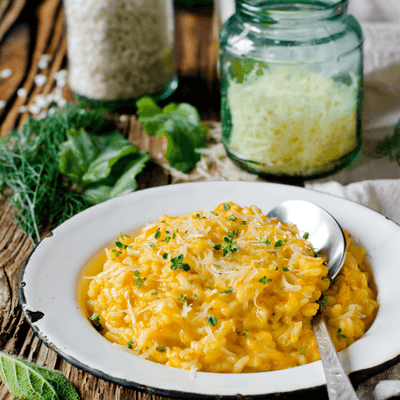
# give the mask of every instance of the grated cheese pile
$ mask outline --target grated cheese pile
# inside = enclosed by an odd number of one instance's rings
[[[331,162],[351,152],[357,146],[357,83],[354,77],[351,86],[337,82],[322,73],[315,73],[304,66],[279,66],[271,65],[260,76],[255,68],[241,84],[230,78],[228,93],[228,100],[232,121],[232,129],[228,147],[242,157],[266,165],[257,167],[262,171],[276,174],[299,175],[309,175],[332,167]]]
[[[324,259],[315,255],[310,243],[301,237],[295,225],[268,218],[255,206],[243,208],[229,201],[220,205],[213,211],[199,211],[180,217],[161,216],[159,221],[148,225],[134,239],[122,234],[106,252],[107,258],[100,273],[91,278],[86,300],[87,314],[102,327],[101,332],[107,339],[140,357],[170,366],[195,371],[222,372],[258,372],[293,367],[317,360],[319,355],[310,322],[320,307],[319,299],[325,290],[332,290],[332,299],[322,302],[327,311],[334,309],[333,324],[330,328],[336,332],[341,327],[343,334],[334,339],[337,346],[346,346],[364,334],[366,323],[370,323],[377,305],[368,286],[368,276],[359,270],[360,277],[351,280],[351,289],[346,287],[346,277],[339,289],[331,288]],[[365,285],[355,301],[350,293],[360,285]],[[357,251],[357,261],[363,252]]]

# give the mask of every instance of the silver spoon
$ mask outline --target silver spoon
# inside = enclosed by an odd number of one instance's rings
[[[320,207],[310,202],[299,200],[291,200],[283,203],[271,210],[267,215],[271,218],[275,217],[286,223],[290,222],[296,224],[301,235],[308,233],[308,241],[313,245],[314,249],[318,255],[324,258],[328,265],[328,275],[333,280],[339,272],[344,262],[347,248],[345,236],[342,229],[336,219],[326,211]],[[341,363],[326,326],[319,312],[313,319],[312,323],[325,373],[327,384],[328,395],[330,400],[357,400],[358,398],[352,385]]]

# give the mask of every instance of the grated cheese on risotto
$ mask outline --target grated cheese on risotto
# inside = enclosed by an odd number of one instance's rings
[[[198,211],[181,217],[161,216],[159,221],[148,225],[134,238],[122,234],[106,252],[107,259],[101,271],[90,282],[86,300],[87,311],[95,327],[110,341],[143,358],[173,367],[194,371],[233,373],[245,373],[275,370],[302,365],[320,359],[311,325],[312,317],[321,309],[337,349],[343,349],[361,337],[372,322],[378,307],[370,276],[365,269],[365,251],[348,239],[348,252],[344,268],[332,285],[327,276],[328,269],[324,260],[316,255],[310,243],[300,235],[295,225],[268,218],[255,206],[242,208],[231,201],[220,205],[213,211]]]

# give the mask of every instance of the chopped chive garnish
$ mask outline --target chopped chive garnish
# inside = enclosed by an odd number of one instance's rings
[[[230,294],[234,292],[234,289],[231,287],[228,288],[228,289],[223,292],[223,293]]]
[[[309,237],[309,233],[307,232],[305,232],[303,236],[303,239],[307,240]]]
[[[342,332],[342,330],[340,327],[337,331],[337,334],[341,337],[345,339],[348,337],[340,332]]]
[[[155,240],[156,239],[160,238],[161,234],[160,230],[157,230],[155,234],[154,235]]]
[[[129,347],[127,348],[132,349],[132,347],[135,342],[134,340],[130,340],[129,342],[128,340],[126,347]]]
[[[226,202],[223,206],[224,210],[229,210],[230,209],[230,205],[227,203]]]
[[[165,347],[161,346],[157,346],[156,350],[161,353],[166,351]]]
[[[217,318],[214,316],[212,316],[208,318],[208,323],[213,326],[216,326],[217,324]]]
[[[163,253],[162,256],[163,259],[167,259],[168,258],[168,254],[167,253]]]
[[[279,240],[275,243],[274,247],[279,247],[283,245],[284,244],[283,240]]]

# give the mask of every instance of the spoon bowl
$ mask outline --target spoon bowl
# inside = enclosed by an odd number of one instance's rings
[[[328,265],[329,270],[328,274],[331,279],[335,278],[340,270],[345,260],[347,247],[345,235],[341,227],[334,217],[322,208],[312,203],[301,200],[289,200],[272,209],[267,215],[270,218],[275,217],[286,223],[295,223],[301,235],[307,235],[307,239],[312,245],[316,253],[325,260]]]
[[[306,201],[298,200],[291,200],[283,203],[271,210],[266,216],[272,218],[276,217],[283,222],[295,224],[299,230],[300,234],[307,238],[318,255],[324,258],[328,266],[328,276],[332,279],[334,279],[343,265],[346,255],[347,247],[345,235],[341,227],[334,217],[325,210],[314,204]],[[357,400],[358,398],[354,389],[341,363],[324,321],[320,312],[313,318],[312,324],[325,373],[327,385],[328,396],[330,400]]]

